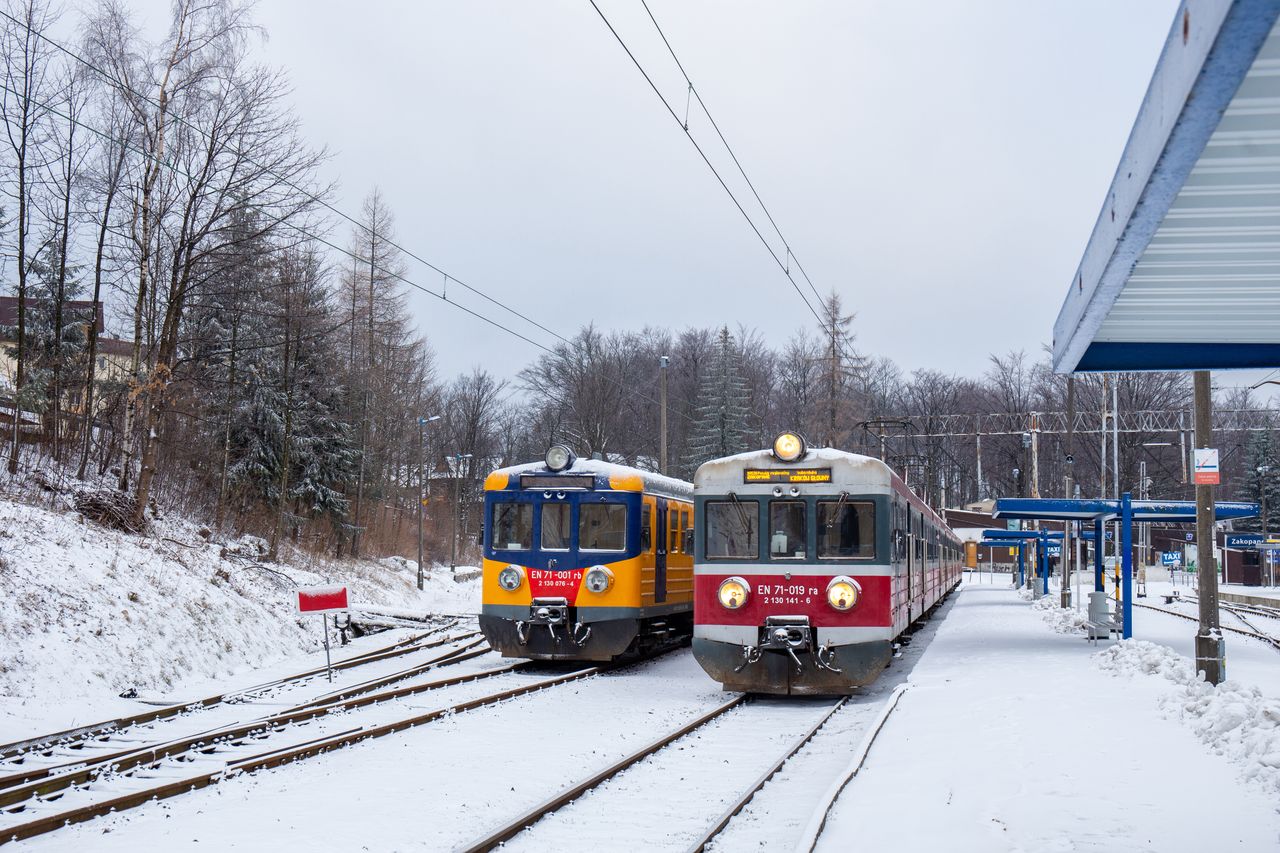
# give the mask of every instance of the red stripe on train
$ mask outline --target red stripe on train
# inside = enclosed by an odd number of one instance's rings
[[[811,626],[820,627],[892,627],[891,594],[893,577],[885,576],[853,576],[862,589],[861,598],[851,611],[839,612],[826,603],[826,586],[836,575],[794,577],[788,581],[780,575],[738,575],[726,574],[695,576],[695,623],[702,624],[742,625],[762,625],[766,616],[792,615],[809,617]],[[725,579],[736,576],[744,578],[750,584],[751,590],[745,605],[735,610],[723,607],[718,600],[718,588]]]

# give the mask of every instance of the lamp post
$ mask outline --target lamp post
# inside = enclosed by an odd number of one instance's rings
[[[456,561],[458,538],[458,526],[460,511],[460,483],[459,464],[464,460],[472,458],[473,454],[456,454],[452,457],[453,463],[455,502],[453,517],[453,531],[451,549],[451,573],[456,573]]]
[[[418,417],[419,428],[418,457],[418,480],[419,488],[417,512],[417,586],[420,591],[424,589],[423,519],[425,495],[424,477],[425,465],[424,459],[425,453],[425,428],[427,424],[441,419],[441,414],[426,418]]]

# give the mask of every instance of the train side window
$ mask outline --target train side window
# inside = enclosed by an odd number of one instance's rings
[[[674,508],[668,509],[668,553],[677,553],[679,545],[679,529],[678,525],[679,517],[678,511]]]
[[[494,534],[493,539],[493,548],[497,550],[530,550],[532,546],[533,516],[533,504],[526,502],[500,502],[494,504],[493,515]]]
[[[626,537],[627,511],[623,504],[613,503],[584,503],[579,508],[579,524],[578,528],[579,546],[582,550],[601,551],[625,551]]]
[[[817,555],[821,559],[873,559],[875,555],[875,504],[870,502],[832,501],[818,501]]]
[[[769,503],[770,535],[770,556],[774,559],[804,559],[806,555],[807,523],[805,501],[775,500]]]
[[[641,520],[641,547],[644,552],[652,552],[651,514],[652,509],[650,504],[646,503],[642,505]]]
[[[694,549],[694,530],[690,527],[685,527],[683,531],[682,551],[687,554],[692,554]]]
[[[758,532],[759,506],[756,500],[735,500],[731,501],[707,501],[706,506],[705,546],[707,559],[728,559],[759,558],[759,541]]]
[[[568,550],[571,546],[571,506],[567,503],[544,503],[541,508],[541,549],[546,550]]]

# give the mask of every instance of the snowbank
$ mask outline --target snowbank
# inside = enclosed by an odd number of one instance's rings
[[[317,648],[321,642],[317,619],[295,614],[294,587],[342,582],[350,587],[352,603],[438,613],[475,613],[479,602],[478,582],[455,584],[447,569],[428,571],[426,591],[416,590],[416,564],[329,560],[299,553],[291,561],[268,565],[256,556],[264,543],[249,537],[228,544],[203,541],[195,525],[174,521],[156,522],[148,536],[135,536],[98,527],[71,510],[58,512],[0,499],[0,705],[47,705],[77,698],[112,698],[131,687],[145,696],[169,695],[184,682],[215,679]]]
[[[1086,613],[1073,608],[1064,608],[1056,604],[1053,596],[1046,596],[1036,600],[1032,605],[1033,610],[1041,611],[1045,622],[1058,633],[1071,634],[1082,633],[1088,620]]]
[[[1166,717],[1182,720],[1215,752],[1241,767],[1244,778],[1254,781],[1276,794],[1280,794],[1280,701],[1266,697],[1256,688],[1228,680],[1216,686],[1204,682],[1189,661],[1170,648],[1145,641],[1125,640],[1095,655],[1099,666],[1117,676],[1158,675],[1178,685],[1176,691],[1160,698],[1160,705]]]

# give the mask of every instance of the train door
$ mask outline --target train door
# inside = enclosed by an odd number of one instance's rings
[[[911,605],[914,595],[913,585],[914,581],[915,551],[914,525],[912,524],[911,511],[907,509],[904,520],[905,533],[906,571],[906,589],[907,619],[909,623],[911,616]]]
[[[665,603],[667,592],[668,519],[668,499],[658,497],[656,501],[656,505],[655,568],[655,585],[654,599],[655,603]]]

